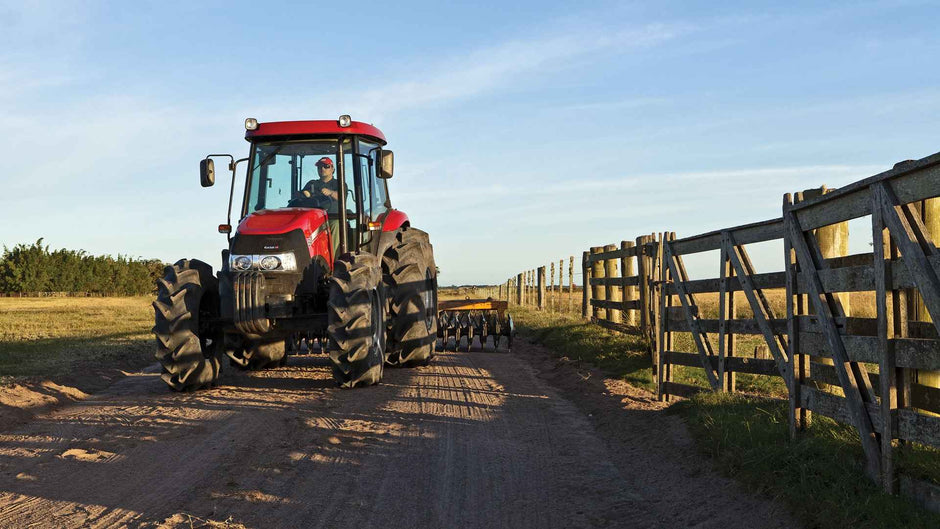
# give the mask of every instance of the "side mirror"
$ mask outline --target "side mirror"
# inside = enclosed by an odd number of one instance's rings
[[[200,161],[200,180],[202,187],[209,187],[214,185],[215,181],[215,176],[214,161],[209,158]]]
[[[379,168],[377,176],[383,179],[389,179],[393,177],[394,156],[393,151],[387,150],[382,150],[381,153]]]

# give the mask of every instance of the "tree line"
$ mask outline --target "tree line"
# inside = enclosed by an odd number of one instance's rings
[[[108,255],[101,256],[89,255],[83,250],[60,249],[53,251],[40,239],[31,245],[19,244],[11,248],[4,246],[0,267],[0,294],[23,294],[47,292],[82,293],[110,296],[146,295],[154,292],[156,279],[163,276],[164,263],[156,259],[144,260],[119,255],[115,257]]]

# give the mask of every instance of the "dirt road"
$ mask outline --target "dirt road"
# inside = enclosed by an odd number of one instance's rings
[[[347,392],[334,388],[324,356],[292,357],[287,367],[259,373],[228,375],[219,388],[192,394],[171,394],[154,374],[133,376],[90,398],[0,433],[0,527],[197,527],[211,521],[249,527],[519,528],[620,527],[796,527],[777,504],[748,496],[737,484],[718,476],[696,455],[680,418],[662,413],[645,393],[556,362],[537,347],[518,341],[514,353],[443,353],[427,368],[387,370],[381,386]]]

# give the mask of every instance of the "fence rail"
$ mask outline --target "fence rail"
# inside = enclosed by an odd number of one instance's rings
[[[789,401],[791,436],[801,435],[815,412],[856,428],[865,456],[865,472],[889,493],[903,492],[940,511],[940,488],[897,475],[893,448],[911,442],[940,448],[940,249],[940,152],[921,160],[899,163],[892,169],[838,189],[820,188],[784,196],[780,217],[682,238],[670,232],[646,235],[614,245],[595,246],[582,253],[581,316],[609,329],[647,336],[659,398],[687,397],[701,391],[736,391],[738,373],[781,379]],[[551,284],[546,298],[545,266],[519,274],[504,285],[507,299],[544,310],[572,310],[574,258],[570,256],[567,304],[556,303],[554,265],[550,266]],[[757,271],[746,245],[769,242],[782,243],[782,271]],[[870,216],[872,243],[871,252],[848,255],[848,221]],[[718,277],[691,280],[683,256],[718,251]],[[701,370],[708,386],[686,384],[675,381],[677,368]],[[563,258],[558,266],[558,292],[563,291]],[[753,355],[742,349],[744,342],[753,346]],[[851,305],[855,295],[865,303]],[[706,304],[717,298],[717,308]]]

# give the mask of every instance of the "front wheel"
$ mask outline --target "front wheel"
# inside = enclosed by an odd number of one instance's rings
[[[354,254],[337,259],[331,283],[328,307],[328,329],[329,335],[328,352],[333,365],[333,376],[339,386],[346,388],[376,384],[381,380],[385,358],[385,302],[381,292],[381,275],[378,257],[368,254]]]
[[[156,339],[156,359],[160,362],[162,370],[161,377],[171,389],[179,391],[199,389],[217,383],[220,371],[220,358],[223,345],[223,336],[215,321],[219,313],[219,299],[218,280],[213,276],[211,266],[198,260],[182,260],[165,268],[164,277],[157,280],[158,293],[153,305],[155,313],[155,324],[153,329]]]

